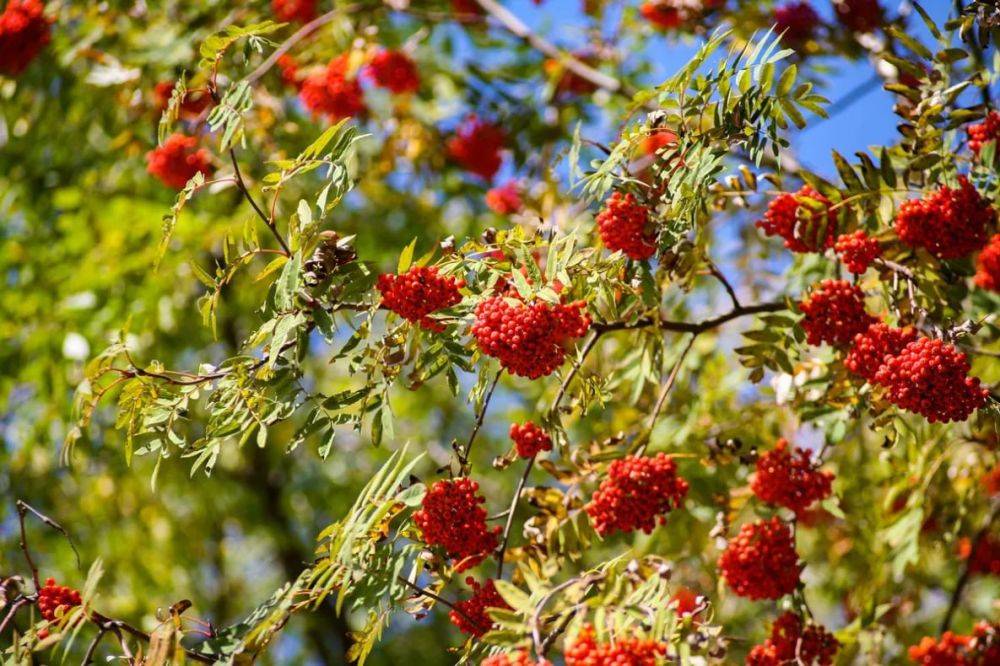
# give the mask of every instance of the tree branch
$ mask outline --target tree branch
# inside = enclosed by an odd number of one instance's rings
[[[279,232],[274,222],[263,210],[257,203],[252,196],[245,182],[239,167],[234,148],[229,148],[229,153],[238,187],[248,202],[257,214],[262,220],[276,239],[283,250],[285,255],[290,257],[292,253],[285,240]]]
[[[498,565],[496,579],[502,579],[505,554],[507,547],[516,509],[520,496],[535,462],[535,455],[527,461],[524,472],[520,478],[516,487],[509,509],[500,547],[498,551]]]
[[[483,399],[483,402],[477,415],[475,423],[465,447],[458,453],[460,465],[463,469],[467,467],[469,456],[476,437],[484,422],[486,412],[503,370],[502,367],[495,376],[488,390]]]
[[[951,595],[947,609],[939,630],[941,634],[949,630],[953,616],[956,611],[965,588],[972,574],[970,567],[973,555],[978,544],[986,535],[1000,514],[1000,502],[996,502],[987,519],[975,536],[972,542],[972,548],[969,556],[965,562],[963,571]]]
[[[653,327],[666,331],[683,332],[698,334],[718,327],[730,321],[744,316],[769,312],[779,312],[789,308],[784,300],[738,307],[722,315],[699,322],[685,322],[666,320],[659,320],[648,317],[631,322],[623,321],[593,324],[594,330],[604,332],[623,330],[630,330]]]

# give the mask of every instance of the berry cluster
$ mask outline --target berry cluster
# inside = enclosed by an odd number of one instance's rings
[[[280,55],[276,62],[282,81],[287,85],[296,89],[300,88],[299,71],[299,66],[295,58],[287,54]]]
[[[207,91],[187,91],[184,96],[179,106],[178,113],[179,117],[186,120],[191,120],[200,116],[206,108],[210,107],[212,100]],[[153,93],[157,109],[161,112],[167,108],[175,85],[174,81],[167,80],[159,82],[155,85]]]
[[[459,291],[464,285],[464,281],[451,276],[440,276],[437,267],[412,266],[404,275],[383,274],[378,277],[377,287],[382,295],[382,306],[410,321],[416,323],[426,329],[439,332],[445,328],[442,323],[427,316],[435,311],[453,306],[460,302],[462,297]]]
[[[873,324],[865,331],[856,335],[853,344],[844,361],[845,366],[849,371],[862,377],[870,383],[874,383],[877,372],[888,358],[898,355],[904,347],[917,339],[917,332],[911,327],[895,328],[879,321]]]
[[[815,286],[807,298],[798,305],[804,316],[801,325],[806,334],[808,343],[817,346],[825,342],[834,346],[845,345],[851,342],[857,334],[865,331],[876,320],[865,311],[864,295],[860,288],[846,281],[827,279]]]
[[[835,0],[834,7],[837,17],[841,24],[856,33],[871,33],[880,26],[883,20],[883,12],[877,0]]]
[[[505,369],[516,375],[533,379],[551,374],[563,363],[566,353],[564,345],[568,340],[584,336],[590,325],[589,317],[583,312],[585,304],[581,301],[568,304],[551,305],[542,301],[536,301],[529,305],[519,300],[495,295],[479,303],[475,310],[475,321],[472,332],[482,353],[498,359]]]
[[[981,387],[978,378],[968,376],[970,367],[966,356],[952,345],[937,339],[920,338],[907,344],[897,355],[888,357],[875,374],[875,382],[886,389],[888,399],[900,408],[922,415],[931,422],[964,421],[973,412],[985,403],[988,391]]]
[[[57,585],[53,578],[48,578],[42,588],[38,591],[37,606],[42,617],[49,622],[54,621],[72,607],[81,605],[82,601],[80,593],[72,588]]]
[[[725,0],[649,0],[640,5],[640,13],[648,21],[659,29],[668,30],[677,29],[698,19],[703,15],[723,4]]]
[[[666,521],[665,514],[680,505],[688,490],[688,483],[677,475],[676,464],[672,458],[661,452],[654,457],[647,457],[630,455],[612,462],[607,475],[585,508],[597,532],[604,537],[617,531],[628,532],[639,529],[648,534],[653,530],[657,523],[662,524]]]
[[[419,90],[420,78],[415,64],[411,58],[403,52],[392,50],[382,50],[373,57],[366,70],[367,74],[376,85],[389,90],[395,94],[415,93]]]
[[[834,247],[849,272],[856,274],[864,273],[874,260],[881,256],[881,248],[879,242],[862,230],[858,230],[852,233],[840,235],[837,239]]]
[[[959,176],[959,188],[955,189],[944,186],[920,200],[910,200],[901,205],[893,225],[900,240],[912,247],[923,247],[938,259],[956,259],[966,256],[984,245],[987,239],[987,227],[995,220],[995,211],[964,176]]]
[[[325,69],[307,76],[301,85],[299,95],[304,106],[314,115],[324,115],[333,122],[344,118],[360,116],[366,111],[362,88],[357,78],[350,75],[348,58],[345,54],[330,61]]]
[[[436,481],[428,490],[422,502],[422,508],[414,513],[413,521],[421,530],[425,543],[442,547],[447,554],[457,561],[455,570],[463,571],[476,565],[496,548],[500,527],[489,530],[486,523],[485,499],[478,494],[479,485],[468,478]]]
[[[481,585],[470,576],[465,582],[475,590],[471,598],[454,603],[454,607],[449,613],[450,620],[463,633],[479,637],[491,630],[494,624],[486,610],[490,608],[511,609],[510,605],[502,598],[496,588],[493,580],[487,580],[485,584]]]
[[[968,560],[968,571],[973,574],[1000,576],[1000,539],[987,534],[977,539],[974,544],[969,539],[963,539],[960,544],[959,554],[964,559]]]
[[[1000,292],[1000,234],[994,234],[986,245],[978,255],[976,263],[977,270],[974,279],[974,284],[983,289]]]
[[[796,448],[792,452],[786,439],[778,439],[774,449],[760,456],[756,464],[756,473],[751,483],[751,488],[755,495],[764,502],[789,508],[799,515],[812,503],[830,497],[833,473],[814,469],[810,452],[802,448]]]
[[[308,23],[317,17],[316,5],[318,0],[273,0],[271,1],[273,15],[280,21],[285,22],[295,22]]]
[[[549,660],[533,661],[527,650],[519,650],[513,653],[502,653],[490,656],[481,661],[480,666],[552,666]]]
[[[506,139],[505,134],[500,127],[479,119],[474,115],[470,115],[447,142],[446,149],[449,157],[470,172],[490,181],[499,169],[502,161],[501,153]]]
[[[924,666],[989,666],[1000,662],[1000,627],[983,622],[978,622],[970,635],[959,635],[947,630],[938,641],[930,637],[924,637],[919,644],[909,648],[908,653],[911,662]]]
[[[518,456],[527,459],[535,457],[539,452],[552,450],[552,438],[537,425],[530,420],[522,424],[511,424],[509,434],[515,445]]]
[[[731,540],[719,558],[717,565],[727,583],[737,595],[753,600],[766,599],[777,599],[794,591],[799,581],[799,576],[803,567],[798,562],[798,557],[794,547],[794,538],[789,527],[776,518],[744,525],[737,536]]]
[[[643,153],[649,156],[653,156],[661,149],[674,144],[677,142],[677,135],[669,130],[663,129],[658,129],[645,136],[642,142],[642,149]]]
[[[40,0],[10,0],[0,17],[0,73],[10,76],[16,76],[23,72],[51,40],[50,29],[50,22],[44,15],[44,3]]]
[[[491,188],[487,193],[485,197],[485,201],[488,207],[499,215],[508,215],[519,212],[523,207],[523,202],[521,197],[520,188],[517,182],[512,180],[501,186]]]
[[[603,210],[596,217],[598,231],[605,246],[612,251],[621,251],[631,259],[639,261],[649,259],[656,252],[655,235],[646,230],[649,220],[649,211],[647,207],[637,202],[631,192],[624,195],[616,191],[605,203]]]
[[[767,236],[779,236],[784,239],[785,247],[794,252],[820,252],[833,246],[837,235],[837,215],[835,210],[831,210],[831,203],[829,199],[808,185],[793,193],[782,193],[770,202],[763,219],[756,222],[756,226],[764,231]]]
[[[198,138],[173,133],[161,145],[146,153],[147,171],[166,185],[179,190],[183,188],[190,179],[200,172],[207,176],[214,172],[208,151],[203,148],[198,148]]]
[[[679,587],[672,596],[670,602],[676,615],[680,617],[692,616],[700,613],[699,607],[703,605],[702,601],[703,597],[694,591],[686,587]]]
[[[1000,136],[1000,112],[995,111],[991,111],[986,117],[982,123],[970,125],[965,129],[968,136],[968,147],[974,154],[978,155],[984,145],[988,142],[997,140]]]
[[[666,653],[667,646],[664,642],[636,637],[618,639],[612,643],[597,643],[594,627],[588,624],[584,626],[571,642],[566,646],[564,653],[566,666],[601,666],[605,665],[640,666],[655,666],[660,663]]]
[[[802,664],[828,666],[832,663],[839,646],[838,641],[822,626],[811,624],[805,625],[798,615],[786,611],[773,622],[770,636],[763,644],[755,646],[747,657],[746,664],[750,666],[781,666],[787,664]]]
[[[787,3],[774,9],[774,15],[775,33],[781,35],[783,40],[793,45],[800,45],[811,38],[820,22],[820,17],[807,1],[803,1]]]

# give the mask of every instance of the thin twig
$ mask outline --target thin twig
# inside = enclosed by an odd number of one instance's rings
[[[970,567],[973,555],[978,544],[986,535],[1000,514],[1000,502],[996,502],[987,519],[975,536],[971,543],[972,547],[964,565],[963,571],[951,595],[948,606],[941,625],[939,633],[943,633],[949,630],[953,616],[956,611],[965,588],[972,574]]]
[[[499,369],[496,374],[483,399],[482,404],[478,412],[475,423],[465,447],[459,453],[459,461],[462,468],[467,466],[470,453],[476,437],[484,422],[486,412],[503,370]]]
[[[535,462],[535,455],[527,461],[524,472],[520,478],[517,485],[510,505],[506,523],[503,532],[501,544],[498,553],[497,579],[502,578],[503,572],[505,554],[508,544],[510,534],[512,527],[518,501]]]
[[[557,413],[561,402],[567,391],[570,384],[578,373],[587,357],[604,333],[604,331],[596,330],[594,332],[581,349],[570,370],[564,378],[553,401],[550,413],[554,414]]]
[[[7,626],[13,619],[19,609],[23,606],[33,602],[29,597],[22,597],[13,602],[8,612],[0,624],[0,635],[2,635]]]
[[[645,432],[645,436],[641,437],[641,442],[636,451],[636,455],[642,455],[648,445],[653,428],[658,417],[666,403],[667,398],[679,375],[680,370],[698,334],[692,334],[690,338],[678,357],[661,390],[647,421]]]
[[[82,665],[84,666],[93,663],[93,657],[100,642],[109,630],[107,628],[101,627],[97,634],[91,642],[83,658]]]
[[[468,621],[472,626],[479,626],[479,621],[471,617],[455,604],[432,592],[413,583],[401,575],[397,575],[397,579],[420,595],[433,600],[446,606],[460,615]]]
[[[730,298],[734,308],[740,308],[741,304],[732,285],[714,262],[710,261],[708,263],[710,274],[715,277],[723,286]]]
[[[229,153],[234,171],[238,187],[241,191],[244,197],[271,232],[282,248],[286,256],[291,256],[292,253],[285,240],[279,232],[274,222],[263,210],[257,203],[252,196],[245,182],[239,167],[234,148],[230,148]]]
[[[593,324],[594,330],[605,332],[609,331],[628,330],[655,327],[665,331],[684,332],[698,334],[718,327],[730,321],[744,316],[769,312],[779,312],[787,309],[787,304],[783,301],[774,301],[735,308],[727,313],[699,322],[685,322],[657,319],[647,317],[631,322],[623,321]]]
[[[82,570],[80,555],[74,543],[67,530],[50,518],[22,500],[18,499],[15,503],[16,509],[19,516],[21,541],[20,546],[31,569],[36,589],[40,589],[40,582],[37,569],[32,560],[28,549],[24,519],[28,511],[48,527],[57,531],[65,537],[71,548],[75,557],[77,568]]]

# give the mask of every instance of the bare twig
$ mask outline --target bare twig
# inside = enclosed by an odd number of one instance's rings
[[[286,256],[291,256],[292,253],[285,240],[278,230],[274,222],[263,210],[254,199],[249,190],[245,182],[239,167],[234,148],[230,148],[229,153],[234,171],[238,187],[248,202],[269,229],[280,245]]]
[[[553,414],[557,413],[561,402],[567,391],[570,384],[578,373],[587,357],[604,333],[604,331],[596,330],[594,332],[581,349],[570,370],[564,378],[554,398],[550,412]]]
[[[655,327],[665,331],[684,332],[698,334],[718,327],[730,321],[744,316],[769,312],[779,312],[787,309],[787,304],[783,301],[774,301],[735,308],[727,313],[699,322],[685,322],[657,319],[647,317],[631,322],[623,321],[593,324],[594,330],[605,332],[609,331],[628,330]]]
[[[645,450],[649,442],[654,425],[666,402],[668,396],[677,379],[681,368],[698,334],[694,333],[690,338],[678,357],[659,394],[647,421],[644,435],[639,438],[639,445],[636,450],[636,455],[641,455]]]
[[[19,609],[24,606],[32,602],[31,598],[26,597],[22,597],[13,602],[9,610],[2,621],[0,621],[0,635],[2,635],[7,626],[13,619]]]
[[[463,449],[459,453],[459,463],[463,469],[467,466],[470,453],[476,437],[484,422],[486,411],[503,371],[501,368],[497,372],[484,397],[474,425],[467,442]]]
[[[480,625],[479,621],[471,617],[455,604],[432,592],[413,583],[401,575],[397,575],[397,579],[418,594],[433,600],[446,606],[460,615],[468,621],[471,625],[476,626]]]
[[[711,275],[715,277],[723,286],[730,298],[734,308],[740,308],[741,304],[732,285],[714,262],[709,261],[708,264]]]
[[[30,555],[27,542],[24,517],[29,512],[47,526],[57,531],[65,537],[71,548],[75,557],[77,568],[82,570],[80,555],[69,533],[63,527],[53,520],[22,500],[16,500],[15,505],[19,517],[20,531],[20,547],[31,570],[36,589],[40,589],[40,581],[37,568]]]
[[[89,646],[83,658],[82,663],[83,666],[93,663],[93,658],[96,652],[98,645],[109,630],[107,628],[101,627]]]
[[[504,559],[515,514],[518,501],[535,462],[534,455],[527,463],[524,472],[520,478],[514,492],[507,516],[507,520],[504,529],[501,543],[498,553],[497,579],[502,579],[504,563]]]

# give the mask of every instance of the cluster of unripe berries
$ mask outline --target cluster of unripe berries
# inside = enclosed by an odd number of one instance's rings
[[[605,477],[585,508],[596,531],[604,537],[617,531],[628,532],[638,529],[648,534],[659,524],[665,523],[667,513],[680,506],[688,491],[688,483],[678,475],[675,461],[663,452],[651,457],[630,455],[612,462]]]
[[[756,473],[751,482],[751,489],[758,498],[767,503],[787,508],[800,515],[813,503],[829,497],[832,491],[833,473],[815,469],[809,450],[796,447],[793,452],[786,439],[779,439],[773,449],[761,455],[756,462]]]
[[[479,584],[473,577],[468,577],[465,582],[472,587],[474,591],[473,595],[468,599],[456,602],[449,614],[451,622],[463,633],[478,637],[489,631],[495,624],[486,611],[491,608],[510,609],[509,605],[497,591],[493,580],[487,580],[485,584]]]
[[[799,564],[794,545],[794,537],[788,525],[775,517],[768,520],[763,520],[743,525],[737,536],[729,541],[726,548],[720,556],[717,565],[723,578],[736,594],[753,600],[768,599],[777,599],[794,591],[799,581],[799,576],[803,566]]]
[[[15,76],[21,74],[51,40],[50,21],[44,16],[44,3],[40,0],[9,0],[0,16],[0,75]]]
[[[655,666],[662,662],[668,648],[665,642],[635,637],[619,637],[612,642],[597,642],[594,626],[587,624],[580,631],[567,645],[564,652],[566,666],[610,666],[614,665],[643,666]]]
[[[44,619],[51,622],[56,620],[71,608],[81,605],[82,601],[80,593],[70,587],[57,585],[54,578],[48,578],[42,588],[38,590],[37,605],[39,612]]]
[[[532,421],[528,421],[522,424],[511,424],[509,431],[509,435],[514,444],[518,456],[527,459],[533,458],[540,452],[553,450],[551,437]]]
[[[762,644],[755,646],[748,655],[746,662],[747,666],[782,666],[786,664],[807,664],[815,666],[828,666],[832,664],[840,643],[824,627],[810,623],[806,625],[799,616],[791,612],[785,612],[774,621],[769,638]]]
[[[451,276],[441,276],[437,267],[412,266],[404,275],[383,274],[378,277],[377,285],[382,297],[381,306],[426,329],[439,332],[445,328],[441,322],[428,316],[433,312],[451,307],[459,303],[462,298],[459,290],[465,285],[464,281]]]
[[[620,251],[633,260],[646,260],[653,256],[656,250],[655,235],[648,229],[649,221],[649,211],[647,207],[638,202],[631,193],[614,192],[606,202],[603,209],[596,217],[597,228],[602,241],[607,248],[613,251]]]
[[[198,147],[199,143],[196,137],[176,133],[169,136],[163,143],[146,154],[147,171],[169,187],[181,190],[191,178],[200,173],[208,177],[215,171],[209,154],[206,149]]]
[[[924,666],[987,666],[1000,663],[1000,626],[979,621],[975,626],[971,635],[956,634],[950,631],[945,632],[938,640],[925,636],[917,645],[909,647],[908,654],[913,663]]]
[[[433,546],[440,546],[455,563],[456,570],[460,572],[476,565],[488,556],[497,546],[500,526],[490,530],[486,523],[487,514],[483,506],[485,498],[478,494],[479,487],[476,482],[468,478],[436,481],[428,490],[422,501],[422,508],[413,514],[413,521],[421,531],[424,543]]]

